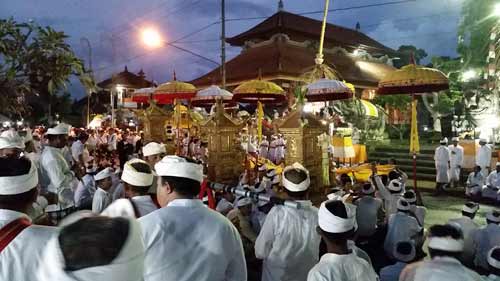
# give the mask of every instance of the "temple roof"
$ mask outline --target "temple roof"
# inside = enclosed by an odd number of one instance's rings
[[[108,89],[119,84],[122,86],[130,88],[136,88],[134,89],[149,87],[153,86],[153,82],[146,80],[144,76],[144,71],[143,73],[142,68],[137,75],[129,71],[126,65],[124,71],[113,75],[112,77],[102,81],[97,84],[100,88]]]
[[[302,42],[308,40],[319,41],[322,22],[318,20],[291,13],[284,11],[278,11],[277,13],[248,30],[225,40],[230,44],[236,46],[243,46],[246,41],[260,41],[267,40],[277,33],[283,33],[288,35],[291,40]],[[394,50],[369,37],[365,34],[353,29],[348,28],[328,23],[326,27],[325,38],[325,47],[334,47],[332,46],[342,47],[348,50],[352,50],[358,48],[364,49],[373,54],[395,54]]]
[[[257,78],[260,70],[263,79],[269,80],[278,79],[297,81],[306,71],[314,66],[314,60],[316,53],[314,49],[303,46],[304,44],[291,42],[282,37],[275,37],[273,41],[249,48],[245,50],[240,54],[226,63],[226,76],[227,86],[236,85],[244,81]],[[340,74],[341,78],[358,87],[377,87],[378,81],[388,73],[394,71],[393,67],[381,62],[369,61],[360,59],[339,50],[336,52],[325,52],[325,63],[336,70]],[[190,82],[198,87],[203,87],[215,84],[220,84],[221,79],[220,74],[220,68],[216,68],[210,72]]]

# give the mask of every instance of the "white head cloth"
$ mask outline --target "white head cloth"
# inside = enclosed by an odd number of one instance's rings
[[[452,141],[457,141],[458,143],[459,139],[458,137],[454,137],[453,136]]]
[[[482,142],[483,143],[487,143],[487,140],[484,138],[482,138],[478,141],[481,143]]]
[[[497,167],[500,166],[500,162],[496,162],[496,165]]]
[[[459,252],[463,251],[464,245],[464,240],[460,239],[461,240],[454,239],[451,237],[431,237],[433,236],[429,237],[429,242],[428,247],[432,249],[445,251],[452,252]]]
[[[25,148],[25,143],[22,137],[21,138],[17,132],[17,131],[11,129],[1,133],[0,138],[0,149],[14,148],[23,149]]]
[[[299,192],[304,191],[308,189],[310,185],[310,182],[309,171],[299,163],[295,162],[293,165],[285,167],[283,171],[283,176],[282,180],[283,182],[283,186],[288,190],[292,192]],[[294,169],[297,170],[301,170],[305,172],[306,172],[307,176],[305,180],[300,183],[296,184],[290,181],[286,178],[286,172],[287,172]]]
[[[127,239],[122,248],[119,254],[110,264],[101,266],[91,267],[75,271],[64,271],[65,263],[58,239],[59,235],[55,235],[48,243],[42,255],[41,263],[36,274],[39,281],[108,281],[112,280],[129,281],[133,281],[142,280],[144,271],[144,258],[145,248],[142,240],[140,226],[136,220],[129,219],[129,231]]]
[[[344,190],[338,189],[337,189],[328,194],[327,195],[328,200],[342,200],[342,198],[345,194]]]
[[[155,165],[155,170],[158,176],[168,176],[186,178],[191,179],[197,181],[201,183],[203,180],[203,169],[201,165],[194,163],[189,162],[184,158],[173,155],[167,155],[160,161]]]
[[[71,126],[67,124],[63,123],[61,123],[56,126],[48,129],[46,134],[49,135],[68,135],[70,132]]]
[[[447,137],[443,138],[440,142],[440,144],[447,144],[448,142],[448,138]]]
[[[402,191],[402,184],[400,180],[398,179],[394,179],[390,181],[387,188],[391,191],[395,192],[399,192]]]
[[[488,252],[487,260],[489,265],[492,267],[500,270],[500,260],[496,259],[493,256],[492,258],[492,253],[496,250],[500,250],[500,246],[497,246],[493,248]]]
[[[135,211],[133,206],[129,199],[122,198],[116,200],[108,206],[105,210],[101,212],[101,215],[113,217],[126,217],[135,219],[136,217]]]
[[[416,203],[416,201],[417,201],[415,192],[413,190],[410,190],[406,191],[405,196],[406,194],[407,193],[411,193],[412,195],[412,197],[410,198],[405,197],[406,201],[411,204],[412,203]]]
[[[403,198],[399,198],[397,202],[397,209],[401,211],[409,211],[411,209],[410,205],[407,200]]]
[[[111,177],[113,175],[113,171],[111,167],[110,169],[109,167],[104,169],[95,175],[94,178],[97,181],[102,180],[106,178]]]
[[[142,148],[143,154],[145,156],[149,156],[159,154],[166,153],[166,149],[164,144],[160,144],[155,142],[151,142],[147,144]]]
[[[500,223],[500,214],[499,212],[495,210],[491,210],[491,211],[487,213],[486,218],[486,219],[495,223]]]
[[[405,262],[409,262],[413,260],[415,258],[416,254],[415,245],[414,247],[414,242],[410,241],[401,241],[397,243],[396,244],[394,247],[393,255],[397,260]],[[397,248],[399,243],[407,243],[411,244],[412,247],[410,252],[409,254],[405,254],[398,252]]]
[[[263,171],[267,171],[267,165],[265,164],[263,164],[258,167],[258,171],[263,172]]]
[[[330,212],[325,206],[326,203],[333,201],[340,201],[338,200],[329,200],[322,203],[319,209],[318,214],[318,224],[321,229],[326,232],[333,233],[343,233],[357,228],[356,217],[356,207],[350,204],[341,202],[344,204],[347,214],[347,218],[342,218],[335,215]]]
[[[252,199],[248,197],[244,197],[240,199],[236,202],[236,207],[241,207],[249,205],[253,204],[252,203]]]
[[[478,210],[479,208],[479,204],[472,202],[468,202],[463,206],[462,211],[472,214],[475,214]]]
[[[138,159],[133,159],[125,163],[123,171],[121,176],[121,180],[131,185],[135,186],[144,187],[150,187],[153,183],[154,175],[151,173],[146,173],[138,172],[131,164],[138,163],[142,163],[148,165],[145,161]]]
[[[15,176],[7,177],[0,177],[0,195],[14,195],[23,193],[28,191],[32,189],[38,185],[38,175],[36,166],[33,161],[30,161],[31,164],[29,172],[27,174]]]

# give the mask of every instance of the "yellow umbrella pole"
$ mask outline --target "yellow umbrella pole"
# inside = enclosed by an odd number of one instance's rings
[[[420,149],[418,132],[417,117],[417,101],[414,94],[412,96],[411,115],[411,126],[410,149],[411,154],[412,152],[413,166],[413,183],[418,202],[422,205],[422,198],[417,186],[417,177],[416,175],[417,171],[416,167],[417,161],[417,153],[419,153]]]

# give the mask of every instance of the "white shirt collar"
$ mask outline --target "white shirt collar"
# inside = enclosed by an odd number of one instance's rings
[[[110,194],[109,193],[109,192],[99,187],[98,186],[98,190],[100,190],[100,192],[104,193],[106,195]]]
[[[300,207],[307,208],[309,208],[313,206],[312,201],[308,200],[296,200],[297,203],[299,203]]]
[[[10,210],[4,209],[0,209],[0,220],[3,221],[12,221],[14,220],[22,217],[30,220],[31,222],[31,219],[25,214],[21,212]]]
[[[433,263],[434,262],[441,262],[454,263],[461,264],[461,262],[455,258],[451,257],[445,257],[440,256],[432,258]]]
[[[351,251],[351,253],[343,255],[336,254],[332,253],[327,253],[322,256],[320,260],[324,262],[337,262],[344,259],[349,258],[354,255],[355,255],[353,251]]]
[[[203,207],[203,203],[201,200],[197,199],[176,199],[168,203],[167,207],[172,207],[176,206],[183,207]]]

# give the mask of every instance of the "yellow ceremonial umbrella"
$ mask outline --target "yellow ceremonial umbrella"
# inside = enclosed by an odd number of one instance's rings
[[[418,138],[417,115],[417,101],[415,98],[415,94],[427,93],[432,92],[436,92],[449,89],[449,81],[446,75],[442,72],[436,69],[416,65],[412,54],[410,60],[410,64],[403,67],[388,74],[381,80],[379,82],[377,93],[380,95],[412,94],[412,110],[411,115],[412,119],[411,128],[411,132],[410,151],[413,155],[413,173],[414,187],[418,197],[421,200],[420,194],[417,189],[416,172],[416,156],[420,148]]]

